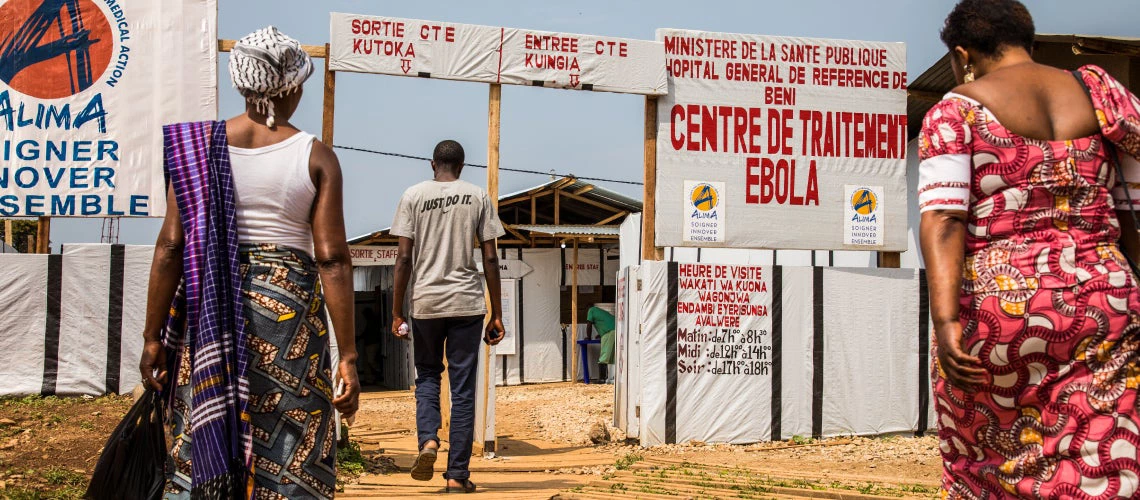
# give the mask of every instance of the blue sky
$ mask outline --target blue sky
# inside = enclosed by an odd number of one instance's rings
[[[307,44],[323,44],[328,40],[329,12],[336,11],[654,40],[656,29],[665,27],[776,35],[906,42],[910,77],[915,78],[946,52],[937,37],[944,18],[956,2],[952,0],[797,0],[773,1],[664,0],[651,2],[580,0],[572,2],[429,0],[401,1],[219,0],[219,37],[233,39],[270,24]],[[501,166],[636,181],[642,178],[643,99],[639,96],[503,86]],[[342,73],[337,76],[335,144],[426,156],[440,139],[451,138],[463,143],[469,163],[486,163],[488,85],[412,78]],[[345,210],[349,237],[388,226],[400,194],[407,187],[430,176],[430,167],[424,162],[337,150],[345,176]],[[1135,0],[1026,0],[1040,32],[1140,36],[1140,13]],[[101,220],[54,219],[52,243],[99,242]],[[320,136],[322,78],[318,70],[306,85],[302,105],[293,123]],[[230,84],[226,53],[219,57],[219,116],[227,118],[244,110],[243,102]],[[152,244],[161,221],[154,219],[123,220],[121,243]],[[548,177],[503,172],[499,190],[504,193],[543,183]],[[640,186],[600,183],[622,193],[640,197]],[[485,186],[485,170],[470,168],[463,175],[468,180]]]

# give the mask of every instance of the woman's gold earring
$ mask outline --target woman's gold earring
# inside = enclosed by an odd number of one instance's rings
[[[972,65],[964,66],[965,73],[963,79],[965,83],[972,83],[975,79],[974,71]]]

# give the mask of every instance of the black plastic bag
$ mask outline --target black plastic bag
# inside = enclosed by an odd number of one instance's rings
[[[163,401],[155,391],[148,389],[132,407],[126,416],[115,429],[106,443],[94,470],[93,476],[84,498],[95,500],[113,499],[132,500],[148,500],[161,498],[165,481],[164,471],[167,454],[165,440],[163,416]]]

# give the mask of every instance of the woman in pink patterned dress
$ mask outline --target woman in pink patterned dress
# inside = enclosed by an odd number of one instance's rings
[[[920,176],[921,244],[929,276],[932,315],[937,337],[934,392],[944,470],[943,491],[949,498],[1129,498],[1140,494],[1140,413],[1137,396],[1140,380],[1140,294],[1124,252],[1137,256],[1137,236],[1127,195],[1140,202],[1140,184],[1121,183],[1115,170],[1117,152],[1126,178],[1140,183],[1140,100],[1097,66],[1085,66],[1075,74],[1032,62],[1030,55],[1035,30],[1027,9],[1015,0],[962,0],[948,17],[941,34],[960,84],[927,114],[920,137]]]

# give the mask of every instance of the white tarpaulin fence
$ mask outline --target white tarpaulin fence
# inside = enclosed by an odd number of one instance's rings
[[[216,115],[217,58],[216,0],[187,0],[172,2],[121,0],[117,2],[78,2],[75,12],[66,4],[49,9],[53,2],[6,2],[0,6],[0,76],[0,216],[161,216],[165,211],[162,124],[213,119]],[[80,29],[89,33],[78,39]]]
[[[627,320],[618,324],[618,398],[614,423],[647,446],[688,441],[746,443],[804,436],[868,435],[925,432],[930,425],[929,370],[930,331],[922,270],[691,264],[648,261],[622,272],[630,282],[617,306]]]
[[[0,395],[99,395],[111,392],[123,393],[131,391],[140,380],[137,368],[143,342],[142,338],[149,273],[153,251],[151,246],[96,245],[75,245],[66,247],[63,255],[0,255],[0,265],[4,278],[0,282],[0,303],[4,304],[4,314],[0,314],[0,377]]]
[[[658,112],[656,247],[683,246],[784,249],[905,251],[906,247],[906,90],[905,48],[904,44],[718,33],[661,28],[656,37],[664,43],[669,74],[669,94],[660,101]]]
[[[545,32],[521,29],[339,13],[331,13],[330,66],[331,70],[445,79],[495,84],[506,84],[652,95],[666,94],[666,83],[664,53],[659,42],[599,36]]]

